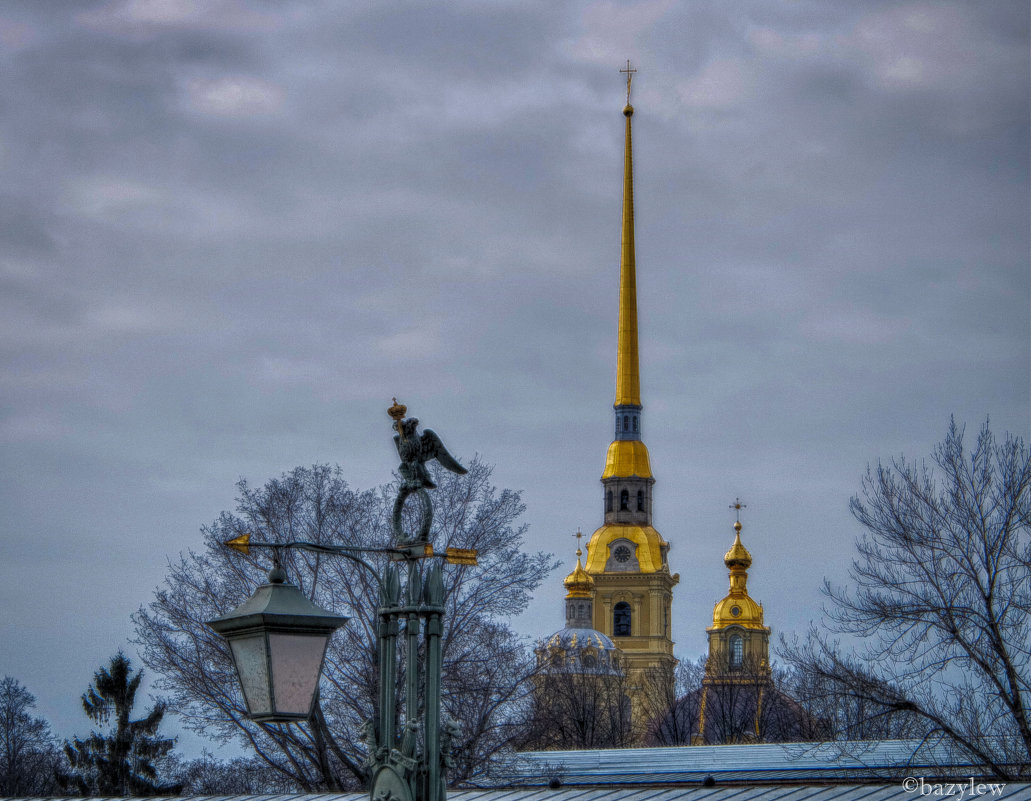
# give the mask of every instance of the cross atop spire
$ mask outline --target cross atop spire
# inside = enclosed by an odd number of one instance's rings
[[[739,497],[736,498],[734,503],[729,506],[730,509],[734,509],[736,513],[736,522],[740,524],[740,510],[743,508],[747,508],[747,505],[741,501]]]
[[[631,63],[628,58],[626,65],[626,68],[620,70],[620,74],[626,74],[627,88],[627,105],[630,105],[632,77],[638,70],[631,68]]]
[[[579,557],[583,554],[580,545],[580,541],[583,535],[579,527],[576,533],[572,535],[577,538],[577,548],[576,555]]]

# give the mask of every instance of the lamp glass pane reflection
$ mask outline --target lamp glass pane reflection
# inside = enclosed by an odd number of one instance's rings
[[[230,644],[248,711],[251,716],[271,714],[272,708],[269,680],[268,657],[265,635],[258,635],[231,640]]]
[[[297,635],[270,633],[268,637],[270,650],[275,706],[280,713],[303,715],[307,718],[317,686],[328,638],[323,636]]]

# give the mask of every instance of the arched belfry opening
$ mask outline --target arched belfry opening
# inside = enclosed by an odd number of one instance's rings
[[[623,601],[618,603],[614,606],[613,617],[613,635],[619,637],[629,637],[632,633],[632,611],[629,603]]]

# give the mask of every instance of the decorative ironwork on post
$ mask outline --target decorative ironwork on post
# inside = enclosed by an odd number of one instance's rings
[[[444,468],[463,475],[467,471],[450,455],[437,435],[428,429],[419,435],[417,418],[406,418],[407,408],[395,399],[387,414],[392,418],[402,480],[393,509],[392,526],[395,563],[388,567],[388,580],[384,585],[378,616],[380,672],[378,732],[366,723],[372,777],[370,795],[371,801],[444,801],[446,794],[444,770],[451,761],[451,741],[458,732],[456,723],[448,721],[442,738],[440,717],[442,660],[441,646],[442,620],[445,610],[445,591],[439,563],[431,563],[423,574],[422,561],[435,555],[430,536],[433,516],[432,502],[427,490],[436,488],[425,463],[435,458]],[[397,682],[397,640],[403,623],[406,648],[404,726],[399,738],[396,731],[394,693]],[[406,499],[415,494],[421,505],[418,531],[413,535],[403,530],[403,512]],[[448,548],[443,556],[451,563],[475,564],[476,554],[473,550]],[[401,592],[397,561],[404,561],[407,571],[405,591]]]

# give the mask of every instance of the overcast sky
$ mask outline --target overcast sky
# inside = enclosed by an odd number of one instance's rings
[[[385,410],[395,394],[464,461],[477,452],[494,465],[497,484],[523,490],[531,548],[553,551],[565,563],[517,627],[535,637],[561,627],[560,582],[570,566],[576,528],[591,532],[602,522],[600,476],[609,439],[614,385],[625,59],[634,61],[635,186],[644,433],[655,475],[655,525],[672,544],[677,655],[702,655],[713,603],[725,594],[734,497],[745,500],[743,539],[755,558],[749,585],[776,634],[802,632],[819,612],[821,579],[845,579],[858,527],[847,510],[868,462],[929,454],[954,414],[972,436],[988,414],[996,431],[1029,435],[1029,12],[1026,0],[982,2],[543,2],[357,3],[224,0],[8,1],[0,9],[0,503],[0,671],[26,683],[62,737],[88,730],[77,701],[96,669],[131,637],[130,613],[149,601],[175,553],[200,544],[199,528],[233,505],[239,477],[257,485],[295,466],[337,462],[356,488],[386,483],[397,463]]]

